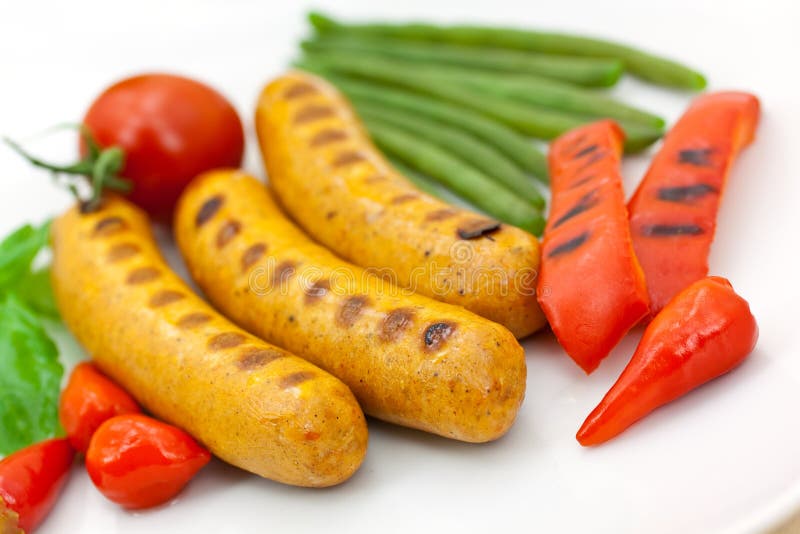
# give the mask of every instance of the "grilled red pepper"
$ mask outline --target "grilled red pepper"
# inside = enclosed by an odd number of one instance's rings
[[[67,439],[51,439],[29,446],[14,453],[0,461],[0,532],[32,532],[43,520],[52,508],[68,476],[74,457],[74,452]]]
[[[125,391],[98,371],[91,363],[83,362],[75,367],[61,396],[59,407],[60,421],[66,432],[72,446],[79,452],[86,452],[93,434],[104,421],[114,416],[126,413],[139,413],[140,409],[134,399]]]
[[[707,258],[714,235],[717,211],[729,168],[740,150],[753,139],[759,115],[759,103],[756,97],[746,93],[725,92],[700,96],[667,135],[662,147],[629,204],[630,218],[634,248],[645,273],[651,302],[651,315],[655,315],[674,295],[693,282],[706,276],[708,272]]]
[[[183,430],[140,414],[128,414],[114,417],[103,423],[93,436],[86,457],[86,467],[91,479],[104,496],[126,508],[137,509],[159,505],[174,497],[210,459],[210,453],[199,445]]]
[[[633,250],[619,168],[624,138],[622,130],[612,121],[600,121],[576,129],[558,138],[551,146],[549,156],[552,196],[552,206],[544,236],[541,267],[537,290],[538,300],[559,342],[569,355],[588,373],[592,372],[627,332],[648,312],[648,300],[644,277]]]
[[[617,381],[585,421],[577,434],[578,441],[585,446],[598,444],[609,440],[652,411],[710,380],[727,372],[739,365],[755,346],[758,335],[758,327],[747,302],[735,293],[728,280],[718,277],[708,277],[696,282],[676,295],[648,326],[632,358]]]

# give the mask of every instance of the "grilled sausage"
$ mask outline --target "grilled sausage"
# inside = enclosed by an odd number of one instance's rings
[[[279,201],[295,221],[312,237],[346,259],[363,267],[391,268],[400,285],[441,301],[459,305],[505,326],[518,337],[523,337],[542,327],[546,323],[536,301],[535,292],[540,253],[538,240],[526,232],[440,201],[418,190],[392,168],[374,147],[348,103],[335,89],[323,80],[301,72],[292,72],[273,81],[263,91],[256,111],[256,126],[270,182]],[[467,239],[472,251],[470,263],[459,262],[453,255]]]
[[[367,447],[367,431],[364,416],[351,392],[343,383],[312,364],[240,330],[198,298],[164,262],[153,239],[145,214],[121,198],[107,197],[99,211],[85,214],[74,207],[54,222],[52,281],[62,318],[101,369],[124,387],[155,415],[188,431],[222,460],[267,478],[293,485],[320,487],[340,483],[352,475],[362,462]],[[212,206],[198,215],[197,225],[212,215]]]
[[[499,438],[512,425],[525,393],[526,367],[523,350],[509,330],[464,309],[405,291],[359,267],[348,264],[308,238],[282,214],[261,183],[238,171],[216,171],[197,178],[180,199],[174,224],[177,242],[193,277],[218,308],[244,328],[319,365],[348,384],[367,413],[384,420],[465,441],[483,442]],[[194,224],[197,217],[209,211],[215,205],[214,214],[204,225]]]

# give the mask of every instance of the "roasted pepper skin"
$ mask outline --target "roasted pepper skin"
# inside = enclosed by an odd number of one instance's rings
[[[662,147],[629,203],[630,223],[634,247],[646,277],[651,303],[650,313],[653,317],[679,291],[708,274],[708,255],[715,231],[717,213],[729,170],[738,153],[753,140],[759,117],[759,101],[754,95],[738,92],[722,92],[705,95],[697,98],[668,134]]]
[[[47,440],[19,450],[0,461],[0,533],[21,531],[28,534],[38,527],[54,505],[68,477],[75,453],[66,438]]]
[[[632,247],[620,171],[623,140],[622,130],[612,121],[604,120],[580,127],[560,137],[550,146],[549,161],[552,185],[552,205],[543,241],[541,271],[538,282],[537,297],[555,335],[564,349],[587,374],[592,372],[629,330],[647,314],[648,298],[644,277]]]
[[[674,297],[648,326],[632,358],[617,381],[585,421],[577,434],[578,441],[584,446],[597,445],[614,437],[655,409],[738,366],[754,348],[758,337],[758,327],[747,302],[735,293],[729,281],[720,277],[708,277],[694,283]]]

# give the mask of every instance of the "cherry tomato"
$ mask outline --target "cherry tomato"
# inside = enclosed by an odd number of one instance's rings
[[[48,440],[29,446],[10,455],[0,461],[0,522],[1,532],[16,532],[14,522],[24,533],[30,533],[39,525],[53,507],[70,471],[74,456],[74,451],[66,438]]]
[[[180,193],[189,182],[200,173],[214,168],[240,166],[244,148],[244,135],[241,121],[232,105],[219,93],[202,83],[183,77],[165,74],[145,74],[123,80],[106,89],[91,105],[83,122],[101,147],[119,146],[125,152],[125,164],[119,174],[133,183],[130,199],[158,218],[168,217]],[[82,142],[80,147],[83,158],[87,153],[87,146]]]
[[[114,417],[103,423],[93,436],[86,457],[86,467],[92,481],[106,498],[127,508],[138,509],[159,505],[173,498],[210,459],[210,454],[185,432],[175,427],[140,414],[128,414]]]
[[[126,413],[139,413],[140,409],[134,399],[125,391],[101,373],[90,362],[84,362],[75,367],[61,396],[59,407],[59,417],[73,448],[82,453],[87,451],[92,436],[99,426],[109,418]]]

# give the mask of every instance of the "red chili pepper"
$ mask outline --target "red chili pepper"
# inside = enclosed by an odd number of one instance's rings
[[[747,302],[735,293],[728,280],[718,277],[708,277],[694,283],[674,297],[648,326],[632,358],[617,381],[585,421],[577,434],[578,441],[585,446],[600,444],[614,437],[655,409],[683,395],[693,389],[731,370],[741,363],[754,347],[758,337],[758,327]]]
[[[93,436],[86,457],[86,467],[91,479],[104,496],[124,507],[134,509],[152,507],[163,503],[175,496],[210,459],[210,453],[199,445],[190,435],[175,427],[140,414],[128,414],[114,417],[103,423]]]
[[[0,528],[0,532],[18,532],[15,527],[29,533],[36,529],[52,508],[68,476],[75,453],[66,438],[48,440],[29,446],[10,455],[0,461]]]
[[[61,396],[59,408],[60,421],[66,432],[72,446],[78,451],[83,453],[87,451],[92,435],[103,422],[112,417],[127,413],[137,413],[141,411],[134,399],[125,391],[98,371],[91,363],[85,362],[75,367],[67,385]]]
[[[753,139],[759,115],[759,103],[756,97],[746,93],[724,92],[698,97],[665,138],[664,144],[629,203],[630,219],[634,248],[645,273],[651,302],[651,316],[655,315],[673,296],[693,282],[706,276],[708,272],[707,258],[715,230],[718,207],[730,166],[740,150]]]
[[[542,247],[542,260],[537,292],[538,300],[559,342],[569,355],[588,373],[592,372],[627,332],[648,312],[648,300],[644,277],[633,250],[619,167],[622,153],[623,133],[612,121],[600,121],[573,130],[560,137],[551,145],[549,160],[553,200]]]

